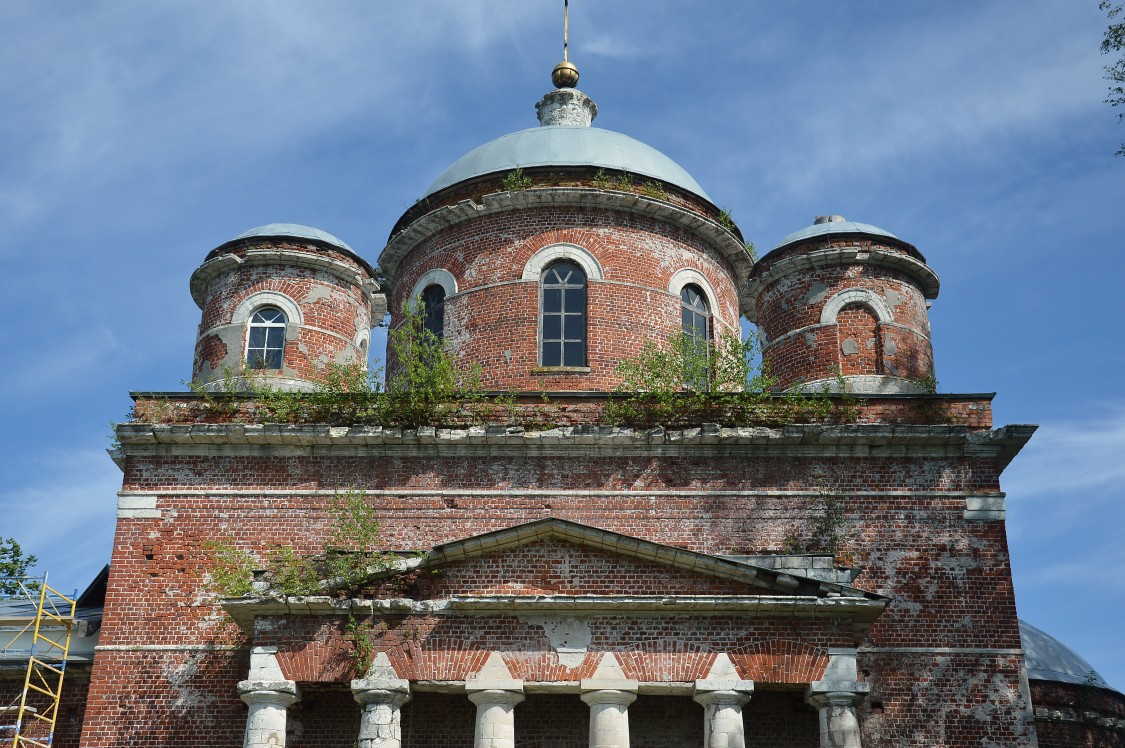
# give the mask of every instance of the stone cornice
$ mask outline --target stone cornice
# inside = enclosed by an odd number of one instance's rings
[[[780,427],[723,427],[715,423],[680,430],[623,428],[608,426],[571,426],[531,432],[520,427],[480,426],[458,429],[427,427],[412,429],[354,426],[255,424],[190,424],[180,425],[130,423],[118,425],[119,460],[128,456],[249,455],[327,457],[392,455],[486,457],[597,456],[925,457],[944,458],[968,457],[997,460],[1002,471],[1038,428],[1033,425],[1011,425],[993,430],[976,430],[954,425],[821,425],[797,424]]]
[[[937,274],[924,263],[908,255],[890,251],[857,247],[835,247],[787,257],[767,267],[745,284],[742,302],[744,315],[751,321],[756,321],[757,297],[769,284],[788,274],[802,270],[843,265],[866,264],[895,269],[908,275],[916,280],[925,298],[936,299],[941,285]]]
[[[407,598],[363,599],[341,599],[325,596],[269,598],[238,598],[222,600],[222,607],[245,630],[252,631],[255,617],[284,616],[375,616],[399,614],[420,615],[517,615],[529,613],[552,613],[587,616],[629,614],[661,616],[708,615],[736,615],[749,617],[848,618],[864,632],[884,609],[888,601],[861,597],[761,596],[672,595],[664,596],[600,595],[536,595],[530,596],[498,595],[494,596],[456,596],[432,600],[418,600]]]
[[[202,309],[205,301],[207,285],[217,276],[241,266],[284,264],[324,271],[361,288],[373,310],[373,318],[381,319],[386,310],[386,301],[376,280],[355,266],[330,257],[297,250],[272,248],[268,249],[252,249],[240,254],[229,253],[219,255],[207,260],[194,271],[190,280],[190,292],[195,303]]]
[[[518,210],[555,207],[570,208],[595,208],[624,211],[654,218],[689,230],[701,237],[731,264],[739,287],[745,284],[753,267],[753,262],[744,245],[735,235],[711,219],[660,200],[629,192],[591,188],[560,188],[550,187],[489,194],[482,197],[480,203],[466,200],[428,212],[391,237],[379,258],[380,270],[393,285],[399,264],[408,252],[425,240],[447,227],[484,216]]]

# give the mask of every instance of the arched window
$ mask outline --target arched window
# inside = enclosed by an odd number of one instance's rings
[[[683,287],[680,293],[682,314],[682,331],[685,336],[701,346],[707,346],[710,341],[711,312],[704,292],[698,285],[688,284]]]
[[[440,285],[434,284],[425,288],[420,297],[424,308],[423,328],[439,339],[443,338],[444,328],[444,306],[446,294],[445,288]]]
[[[280,309],[265,306],[255,311],[251,317],[249,323],[246,353],[246,363],[249,369],[282,369],[287,317]]]
[[[586,367],[586,334],[587,280],[585,274],[578,264],[570,261],[552,263],[541,275],[540,340],[540,365],[546,367]]]

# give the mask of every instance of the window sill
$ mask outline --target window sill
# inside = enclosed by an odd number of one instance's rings
[[[592,369],[587,366],[540,366],[532,369],[532,374],[586,374],[591,373]]]

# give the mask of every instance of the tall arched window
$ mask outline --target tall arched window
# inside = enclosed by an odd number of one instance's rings
[[[439,339],[443,338],[444,328],[444,306],[446,294],[445,288],[440,285],[435,284],[429,286],[422,292],[421,299],[424,309],[423,328]]]
[[[586,339],[587,281],[585,273],[575,262],[561,261],[550,265],[541,275],[540,364],[544,366],[586,367]]]
[[[255,311],[251,317],[249,323],[246,353],[246,364],[249,369],[282,369],[287,317],[280,309],[265,306]]]
[[[711,312],[704,292],[698,285],[688,284],[683,287],[680,293],[682,312],[682,331],[684,335],[700,345],[707,345],[710,341]]]

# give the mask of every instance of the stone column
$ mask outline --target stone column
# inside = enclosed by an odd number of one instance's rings
[[[853,691],[821,691],[814,693],[810,692],[806,697],[806,701],[819,711],[820,727],[820,748],[861,748],[861,734],[856,708],[865,699],[865,693]]]
[[[283,748],[286,744],[286,735],[287,707],[299,700],[299,692],[294,681],[285,680],[275,681],[248,680],[238,683],[238,690],[243,701],[249,705],[244,741],[244,748]]]
[[[629,748],[630,742],[628,707],[637,697],[635,690],[600,689],[587,691],[581,694],[581,700],[590,706],[589,744],[590,748]]]
[[[522,692],[507,690],[490,690],[471,691],[468,698],[477,706],[476,723],[474,737],[474,748],[515,748],[514,716],[514,707],[525,699]]]
[[[745,748],[746,743],[742,706],[750,700],[752,694],[744,691],[728,690],[697,690],[693,698],[705,708],[704,729],[704,748]]]
[[[829,648],[829,662],[822,680],[811,683],[806,692],[806,702],[818,710],[820,726],[820,748],[861,748],[861,733],[856,707],[863,702],[870,688],[869,684],[857,680],[856,650],[847,648]]]
[[[363,706],[357,743],[359,748],[401,748],[401,708],[410,698],[409,685],[408,681],[371,678],[353,680],[351,686],[354,699]]]

